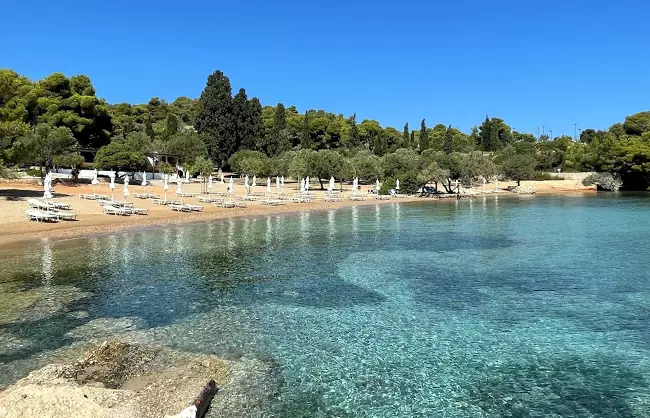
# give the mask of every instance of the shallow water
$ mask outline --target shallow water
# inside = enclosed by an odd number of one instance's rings
[[[0,252],[0,387],[86,341],[100,341],[120,334],[137,341],[236,358],[243,356],[277,359],[284,384],[270,417],[497,417],[501,416],[650,417],[650,247],[650,200],[647,196],[605,197],[478,198],[472,201],[395,204],[167,227],[131,233],[59,242],[45,241],[22,252]]]

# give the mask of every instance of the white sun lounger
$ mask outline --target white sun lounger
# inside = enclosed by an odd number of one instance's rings
[[[56,210],[51,210],[47,212],[53,214],[56,216],[60,219],[67,220],[76,220],[77,218],[77,214],[72,212],[67,212]]]
[[[174,211],[185,212],[190,212],[191,210],[187,205],[175,204],[169,204],[168,206],[170,210]]]
[[[149,214],[148,213],[148,209],[144,208],[128,207],[124,209],[131,211],[132,214],[145,215]]]
[[[111,205],[103,205],[102,207],[105,214],[120,215],[124,215],[126,216],[131,215],[132,212],[127,208],[120,207],[116,207]]]
[[[30,220],[35,220],[39,222],[46,221],[58,222],[59,218],[56,214],[42,211],[35,209],[29,209],[25,211],[26,218]]]
[[[54,209],[57,208],[53,205],[49,203],[43,202],[36,199],[30,198],[27,201],[31,209],[32,208],[49,210],[47,209]]]

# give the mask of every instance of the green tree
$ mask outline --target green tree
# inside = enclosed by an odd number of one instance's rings
[[[411,148],[410,137],[409,129],[409,125],[407,122],[404,126],[403,131],[403,137],[402,141],[401,148]]]
[[[351,161],[355,171],[355,177],[358,177],[363,180],[370,181],[382,177],[382,161],[380,157],[368,151],[360,151],[353,157]]]
[[[178,132],[178,118],[173,114],[168,114],[166,120],[166,122],[164,138],[167,139]]]
[[[95,159],[94,164],[97,169],[108,169],[131,172],[142,171],[147,167],[146,158],[144,154],[140,152],[132,150],[124,141],[118,140],[114,140],[109,144],[104,146],[98,150]]]
[[[311,137],[310,122],[310,118],[309,113],[307,110],[303,118],[301,133],[301,149],[313,149],[313,142]]]
[[[427,150],[429,147],[429,139],[427,129],[424,118],[421,123],[420,133],[419,138],[419,146],[420,152]]]
[[[259,176],[270,175],[271,167],[270,168],[271,160],[263,153],[258,151],[246,150],[240,150],[231,156],[229,160],[229,164],[232,170],[240,174],[255,175]]]
[[[29,162],[33,162],[41,167],[41,173],[43,173],[43,168],[48,169],[53,166],[53,161],[56,157],[60,157],[78,153],[78,143],[69,128],[65,127],[59,127],[53,128],[47,124],[41,123],[36,126],[30,133],[18,140],[18,147],[20,148],[23,159]]]
[[[321,150],[313,155],[313,168],[312,174],[318,178],[321,188],[324,189],[323,179],[329,180],[331,177],[340,178],[343,169],[344,159],[336,150]]]
[[[356,114],[353,114],[348,120],[350,132],[349,130],[348,148],[357,148],[360,144],[360,138],[359,131],[356,120]]]
[[[197,159],[198,157],[207,155],[207,148],[205,142],[201,139],[199,135],[193,132],[178,132],[169,139],[166,144],[166,152],[170,154],[176,155],[179,157],[183,164],[189,164]]]
[[[415,131],[411,131],[410,138],[410,148],[413,149],[417,149],[417,145],[415,135]]]
[[[297,179],[309,176],[313,176],[316,174],[314,170],[317,151],[306,149],[301,149],[294,153],[289,165],[288,170],[289,175]]]
[[[622,141],[613,151],[613,158],[611,172],[619,176],[623,183],[622,187],[626,190],[647,190],[650,185],[650,142],[638,138]]]
[[[199,99],[199,110],[196,117],[194,126],[196,130],[207,142],[208,152],[212,159],[222,166],[236,150],[236,136],[232,108],[232,92],[229,79],[220,71],[216,71],[208,77],[207,83]]]
[[[417,175],[421,168],[421,160],[419,155],[413,150],[401,149],[393,153],[387,154],[383,156],[381,166],[383,174],[383,178],[401,178],[408,174],[412,174]]]
[[[194,161],[191,166],[190,171],[201,176],[202,182],[202,193],[207,193],[207,185],[208,177],[212,174],[214,166],[213,162],[203,156],[198,156]]]
[[[443,151],[447,154],[451,154],[453,151],[453,145],[454,145],[453,141],[453,137],[452,128],[450,124],[449,126],[446,130],[444,137]]]
[[[288,151],[291,147],[288,137],[286,128],[287,124],[286,119],[286,109],[282,103],[278,103],[275,109],[271,134],[267,141],[267,146],[266,151],[268,155],[272,156],[280,154],[281,152]]]
[[[516,180],[518,185],[522,182],[520,181],[534,178],[536,161],[532,155],[526,154],[519,154],[515,153],[508,156],[503,163],[502,169],[505,176],[510,179]]]
[[[148,119],[145,123],[145,129],[144,131],[147,136],[152,140],[155,139],[155,133],[153,128],[152,123],[150,119]]]

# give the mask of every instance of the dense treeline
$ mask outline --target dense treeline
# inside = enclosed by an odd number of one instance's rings
[[[451,179],[470,183],[500,175],[515,180],[531,179],[539,172],[560,169],[566,171],[607,171],[621,177],[626,188],[646,189],[650,183],[650,112],[637,113],[605,131],[583,130],[577,142],[566,136],[552,138],[513,131],[503,119],[487,117],[469,133],[441,124],[429,127],[424,119],[416,130],[406,124],[401,130],[382,126],[375,120],[357,121],[355,114],[348,117],[319,110],[300,111],[291,105],[262,106],[258,98],[249,98],[245,89],[240,89],[234,95],[228,78],[220,70],[209,76],[205,88],[198,99],[180,97],[171,103],[154,97],[146,104],[109,104],[97,97],[89,78],[83,75],[67,77],[57,72],[36,83],[10,70],[0,70],[0,139],[2,166],[24,163],[34,163],[46,168],[57,166],[79,167],[83,162],[80,150],[98,150],[94,162],[96,167],[135,171],[145,169],[148,163],[145,157],[166,154],[177,156],[184,165],[193,166],[195,172],[205,171],[206,164],[258,175],[273,174],[348,179],[353,177],[390,179],[398,176],[418,184],[428,181],[451,187]],[[171,171],[171,167],[164,164],[158,170]]]

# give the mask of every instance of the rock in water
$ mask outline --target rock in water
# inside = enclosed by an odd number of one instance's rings
[[[212,406],[205,417],[233,416],[244,412],[264,416],[270,399],[277,394],[279,385],[274,365],[270,362],[246,359],[235,362],[226,361],[213,356],[186,353],[163,348],[139,346],[120,342],[110,342],[86,353],[81,361],[64,365],[49,365],[36,371],[0,393],[0,418],[156,418],[182,411],[204,389],[206,381],[214,379],[216,386],[225,388],[212,402]]]

